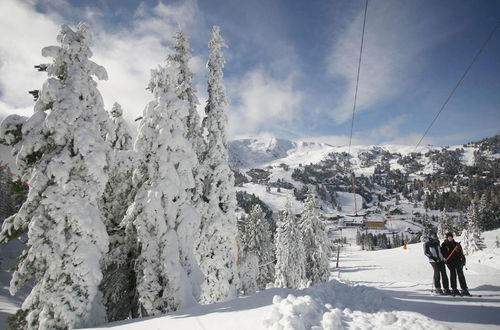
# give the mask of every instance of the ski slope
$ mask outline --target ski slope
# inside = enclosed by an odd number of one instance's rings
[[[273,289],[265,290],[254,295],[216,304],[190,307],[168,315],[110,323],[96,329],[138,330],[145,329],[204,330],[300,329],[352,329],[498,329],[500,325],[500,248],[495,248],[495,239],[500,236],[500,229],[483,234],[487,248],[468,257],[465,275],[471,292],[483,296],[470,298],[464,297],[434,296],[430,294],[432,275],[432,270],[422,252],[422,243],[408,245],[408,249],[401,248],[373,251],[363,251],[352,245],[340,250],[340,268],[334,268],[335,262],[331,262],[332,272],[330,282],[313,286],[303,290]],[[2,320],[21,306],[22,299],[9,296],[7,292],[9,275],[6,269],[10,258],[4,259],[1,281],[0,312]]]
[[[333,268],[330,282],[302,290],[271,289],[246,297],[223,303],[194,307],[159,317],[113,323],[99,329],[135,330],[146,329],[176,329],[183,330],[236,329],[240,330],[271,329],[316,329],[471,329],[498,329],[500,325],[500,249],[495,247],[495,236],[500,237],[500,230],[483,233],[488,248],[469,257],[465,273],[471,293],[484,295],[479,298],[436,296],[430,294],[432,273],[431,268],[423,254],[421,243],[409,245],[407,250],[402,248],[374,251],[362,251],[355,247],[347,247],[342,250],[339,269]]]
[[[340,269],[335,274],[337,278],[350,283],[375,287],[397,299],[401,309],[420,313],[441,323],[453,329],[499,329],[500,322],[500,249],[495,247],[495,236],[500,237],[500,230],[483,233],[487,248],[467,258],[467,266],[464,272],[471,293],[483,295],[479,298],[440,296],[432,296],[430,292],[432,285],[432,269],[423,254],[422,243],[409,245],[407,250],[400,248],[367,252],[352,248],[346,248],[341,255]]]

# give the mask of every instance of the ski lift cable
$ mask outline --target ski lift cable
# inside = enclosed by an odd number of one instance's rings
[[[352,141],[354,122],[356,108],[358,91],[359,86],[360,70],[362,57],[364,40],[366,21],[367,12],[368,0],[366,0],[365,3],[363,23],[362,30],[362,35],[361,39],[359,56],[357,72],[356,85],[355,90],[353,107],[351,125],[349,142],[348,153],[350,156],[350,152]],[[352,178],[352,189],[354,201],[355,213],[356,217],[358,215],[357,210],[357,204],[355,190],[356,190],[355,181],[355,175],[353,171]]]
[[[359,58],[358,62],[357,75],[355,91],[353,108],[352,112],[352,116],[350,133],[348,153],[350,153],[351,144],[352,142],[353,130],[355,114],[357,102],[358,89],[359,85],[360,71],[362,57],[365,31],[366,21],[367,12],[368,0],[366,0],[365,3],[364,17],[363,21],[362,34],[360,47]]]
[[[435,116],[430,124],[427,128],[423,135],[418,142],[415,148],[415,152],[417,150],[420,144],[423,140],[435,122],[450,100],[460,85],[479,56],[483,51],[492,38],[496,31],[500,25],[500,21],[498,21],[486,40],[482,45],[473,58],[471,62],[466,69],[457,83],[454,87],[451,92],[448,96],[438,112]]]

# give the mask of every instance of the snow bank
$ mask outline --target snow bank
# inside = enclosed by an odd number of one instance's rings
[[[285,298],[276,295],[273,300],[274,307],[263,323],[268,329],[279,330],[292,330],[311,329],[315,330],[352,329],[426,329],[430,328],[439,329],[448,329],[440,324],[420,314],[416,313],[397,310],[397,305],[393,299],[376,289],[363,286],[350,286],[335,280],[325,283],[319,284],[303,291],[303,295],[298,296],[290,294]]]

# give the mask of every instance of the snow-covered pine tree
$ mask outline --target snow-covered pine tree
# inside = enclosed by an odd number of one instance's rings
[[[241,249],[240,254],[243,254],[243,259],[248,255],[252,254],[257,256],[258,264],[258,272],[256,282],[259,289],[265,289],[267,284],[274,282],[274,247],[269,226],[265,219],[264,214],[260,205],[254,205],[248,217],[244,218],[240,223],[239,230],[239,234],[241,245]]]
[[[479,226],[479,215],[482,213],[477,202],[473,200],[470,205],[467,211],[467,221],[466,228],[463,230],[462,235],[461,244],[465,255],[469,255],[484,248],[483,238],[481,236],[481,232]]]
[[[239,280],[239,291],[246,295],[250,295],[256,292],[258,288],[256,280],[258,276],[259,267],[258,258],[253,252],[249,252],[244,249],[244,242],[246,226],[248,218],[246,215],[242,215],[237,224],[238,228],[238,260]]]
[[[28,118],[17,115],[10,115],[1,122],[0,129],[0,143],[12,147],[12,155],[16,156],[23,144],[21,142],[23,135],[22,128]],[[6,243],[13,239],[14,239],[28,233],[29,217],[20,217],[15,214],[2,219],[2,228],[0,234],[0,243]],[[6,207],[8,204],[2,204]],[[2,203],[10,203],[6,201]],[[15,212],[20,208],[16,208]],[[5,168],[0,170],[5,171]],[[9,215],[13,213],[8,212]]]
[[[196,93],[196,89],[193,83],[193,74],[189,67],[189,62],[192,57],[189,44],[183,32],[179,31],[174,35],[175,43],[172,47],[174,53],[168,56],[168,59],[177,62],[179,66],[178,85],[178,96],[180,98],[188,103],[188,114],[183,120],[187,128],[186,136],[193,145],[193,147],[199,157],[201,157],[205,149],[200,122],[200,118],[197,110],[197,106],[199,103]]]
[[[106,139],[112,148],[112,163],[109,174],[109,180],[103,195],[99,202],[99,205],[104,217],[104,221],[109,237],[109,252],[104,259],[103,266],[103,279],[101,287],[109,321],[121,320],[135,314],[136,305],[135,300],[135,282],[133,251],[133,243],[126,239],[125,226],[121,225],[127,209],[134,199],[136,188],[132,181],[134,168],[135,154],[132,149],[132,139],[130,129],[122,116],[123,111],[120,105],[115,102],[110,113],[110,119]]]
[[[203,121],[203,127],[207,133],[207,149],[203,156],[204,176],[204,182],[203,198],[207,204],[205,211],[202,215],[200,240],[197,251],[200,266],[205,278],[202,288],[201,303],[210,303],[230,299],[236,296],[238,286],[237,255],[237,234],[235,210],[236,200],[234,186],[234,176],[228,165],[227,119],[225,108],[228,102],[223,81],[223,71],[224,61],[222,48],[226,46],[220,34],[220,29],[217,25],[212,28],[212,36],[209,42],[208,77],[208,100],[205,109],[206,116]]]
[[[430,235],[433,230],[433,227],[428,218],[428,217],[427,213],[424,213],[422,220],[422,226],[423,228],[421,236],[421,242],[425,242],[429,239]]]
[[[304,287],[307,283],[305,266],[306,262],[306,258],[304,249],[302,233],[299,228],[299,223],[297,218],[292,212],[290,202],[287,201],[286,209],[281,214],[277,224],[277,229],[275,237],[276,251],[275,280],[275,286],[285,288],[294,288],[296,289]]]
[[[444,239],[447,232],[453,232],[454,229],[451,217],[447,214],[446,210],[444,210],[438,219],[437,231],[437,235],[439,239]]]
[[[8,165],[0,161],[0,225],[8,216],[12,215],[13,206],[13,203],[9,191],[9,185],[12,180],[11,174],[7,172],[6,169]]]
[[[106,139],[111,145],[115,150],[132,150],[132,135],[129,127],[123,117],[123,109],[119,103],[115,102],[112,107],[110,112],[111,122]]]
[[[191,229],[197,226],[198,215],[192,206],[190,197],[187,191],[194,188],[193,167],[196,163],[196,155],[190,143],[185,137],[185,127],[183,120],[188,114],[188,103],[177,96],[179,66],[176,62],[168,60],[166,66],[152,70],[149,88],[154,93],[154,100],[148,103],[144,111],[135,148],[142,162],[134,174],[136,181],[141,182],[132,205],[128,209],[124,221],[129,232],[133,232],[139,245],[136,266],[137,292],[141,316],[168,312],[196,302],[189,276],[194,276],[190,269],[184,269],[181,258],[183,247],[193,247],[193,242],[185,241],[186,236],[179,232],[182,227]]]
[[[192,174],[195,181],[194,187],[187,191],[192,204],[198,214],[193,216],[190,222],[185,222],[181,223],[177,230],[181,243],[186,242],[186,245],[181,244],[180,251],[181,255],[181,262],[184,268],[188,271],[189,277],[192,283],[193,294],[198,301],[201,294],[201,284],[203,280],[203,274],[202,274],[195,256],[192,244],[198,245],[200,237],[200,214],[205,213],[206,203],[202,200],[204,171],[200,163],[200,160],[205,150],[205,142],[202,135],[200,120],[197,110],[198,100],[196,96],[196,90],[193,83],[193,74],[189,67],[189,62],[191,58],[190,48],[186,38],[182,32],[178,31],[174,37],[176,43],[172,46],[173,54],[168,55],[167,60],[177,63],[179,69],[176,92],[178,97],[186,102],[188,106],[188,114],[182,118],[184,129],[186,139],[190,142],[197,157],[192,160]]]
[[[329,254],[330,250],[327,238],[325,225],[319,217],[314,192],[310,189],[305,201],[300,224],[300,228],[302,232],[306,261],[305,267],[307,279],[313,283],[326,282],[329,278]]]
[[[27,248],[23,253],[12,279],[10,290],[13,295],[24,283],[33,280],[34,286],[17,315],[17,324],[27,329],[61,329],[90,326],[105,320],[105,314],[101,294],[98,287],[102,277],[100,262],[108,248],[108,238],[97,201],[104,190],[107,181],[108,151],[100,129],[105,112],[101,95],[92,76],[102,79],[108,79],[105,69],[90,60],[92,37],[88,24],[80,23],[75,30],[63,24],[57,39],[60,45],[45,47],[41,55],[53,58],[53,62],[47,65],[48,80],[44,83],[34,107],[34,113],[22,126],[22,135],[15,146],[17,161],[24,179],[29,181],[29,191],[27,199],[11,223],[13,231],[29,224]],[[10,230],[4,227],[6,233]]]

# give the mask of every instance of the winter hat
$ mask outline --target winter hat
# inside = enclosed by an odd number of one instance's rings
[[[445,236],[446,238],[451,237],[453,238],[453,233],[451,232],[447,232]]]
[[[433,239],[437,239],[438,238],[436,233],[434,232],[430,234],[430,238]]]

